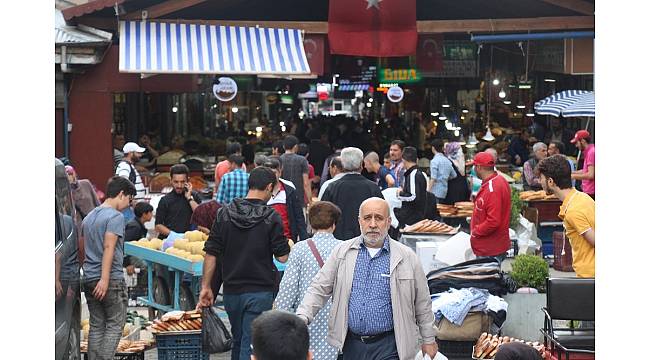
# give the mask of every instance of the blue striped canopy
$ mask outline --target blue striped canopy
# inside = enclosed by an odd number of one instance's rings
[[[577,90],[566,90],[550,96],[535,103],[535,110],[537,114],[544,115],[552,115],[558,117],[561,115],[565,117],[579,117],[583,116],[590,117],[595,117],[595,99],[593,91]]]
[[[309,74],[310,70],[303,44],[303,37],[301,31],[296,29],[282,29],[161,22],[143,21],[121,21],[119,30],[120,34],[119,51],[119,72],[142,73],[228,74],[269,74],[290,75]]]

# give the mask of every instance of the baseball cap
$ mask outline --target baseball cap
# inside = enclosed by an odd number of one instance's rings
[[[574,137],[570,142],[574,144],[580,140],[583,139],[590,137],[590,133],[588,131],[584,130],[580,130],[575,133]]]
[[[146,149],[139,146],[137,143],[133,142],[129,142],[125,144],[123,148],[123,152],[126,154],[132,152],[136,152],[141,153],[145,151]]]
[[[495,165],[495,161],[494,157],[490,154],[486,152],[481,152],[477,154],[476,154],[474,158],[474,165],[490,167],[494,167]]]

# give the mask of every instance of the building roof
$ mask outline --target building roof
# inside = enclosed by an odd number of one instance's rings
[[[85,25],[71,26],[67,25],[60,10],[55,9],[55,44],[103,44],[110,43],[112,39],[112,33],[93,28]]]

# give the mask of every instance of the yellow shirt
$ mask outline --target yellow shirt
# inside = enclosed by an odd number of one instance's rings
[[[563,221],[566,237],[568,237],[572,249],[573,263],[573,267],[578,277],[595,277],[595,249],[582,235],[591,228],[595,233],[595,203],[593,199],[586,194],[573,189],[573,191],[567,195],[562,204],[558,215]]]

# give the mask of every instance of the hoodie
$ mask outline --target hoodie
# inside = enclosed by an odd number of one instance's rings
[[[217,266],[222,266],[224,294],[236,294],[267,291],[272,292],[276,289],[275,282],[277,270],[272,261],[273,256],[280,257],[288,254],[290,250],[287,240],[283,233],[283,225],[280,215],[270,206],[266,205],[263,200],[253,199],[234,199],[231,203],[219,209],[204,249],[206,253],[217,257]]]

